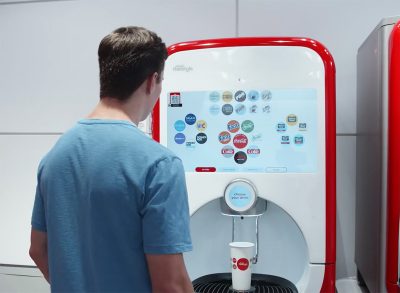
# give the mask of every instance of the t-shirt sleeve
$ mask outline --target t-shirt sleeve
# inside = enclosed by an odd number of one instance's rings
[[[146,186],[142,211],[141,209],[142,218],[143,240],[144,252],[148,254],[169,254],[180,253],[192,250],[192,246],[190,234],[190,220],[184,170],[180,159],[175,157],[167,157],[155,163],[149,170],[146,181]]]
[[[38,178],[34,203],[31,221],[32,228],[39,231],[46,232],[47,232],[44,204],[43,197],[40,191],[40,177],[38,174]]]

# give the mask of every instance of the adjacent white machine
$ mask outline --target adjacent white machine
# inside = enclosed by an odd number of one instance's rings
[[[371,292],[400,292],[399,285],[399,226],[400,204],[400,57],[400,30],[399,17],[391,17],[381,21],[358,50],[357,65],[357,186],[356,213],[356,236],[355,261],[357,266],[359,283],[366,285]]]
[[[171,46],[165,68],[165,77],[159,103],[153,113],[153,137],[181,157],[185,169],[191,217],[191,230],[194,250],[185,256],[186,264],[196,292],[229,292],[231,266],[228,243],[233,240],[254,242],[256,246],[253,262],[252,290],[258,292],[275,292],[334,292],[335,275],[336,217],[335,67],[332,57],[325,47],[316,41],[303,38],[232,38],[187,42]]]

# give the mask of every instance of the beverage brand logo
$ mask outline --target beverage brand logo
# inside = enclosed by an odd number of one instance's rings
[[[210,93],[209,98],[211,102],[218,102],[220,98],[220,96],[219,92],[215,91],[214,91]]]
[[[246,147],[248,143],[248,138],[243,134],[238,134],[234,136],[233,142],[234,146],[241,149],[242,148]]]
[[[248,95],[250,101],[254,102],[258,100],[259,100],[259,92],[254,90],[251,90]]]
[[[185,118],[185,122],[189,125],[193,125],[196,121],[196,116],[194,114],[190,113],[191,114],[187,114]]]
[[[256,146],[252,145],[254,146],[250,146],[247,150],[248,151],[246,151],[249,156],[252,157],[256,157],[260,155],[260,149]]]
[[[254,127],[254,123],[250,120],[246,120],[242,122],[241,127],[244,132],[249,133],[252,131],[253,131]]]
[[[247,156],[244,152],[240,151],[238,152],[234,155],[234,159],[237,164],[244,164],[247,160]]]
[[[206,121],[202,120],[198,120],[200,121],[197,121],[196,126],[198,130],[198,131],[202,132],[206,130],[207,126],[207,125]]]
[[[245,258],[240,258],[237,262],[237,266],[239,270],[244,271],[248,269],[249,267],[249,260]]]
[[[207,140],[207,135],[204,133],[198,133],[196,136],[196,141],[200,144],[204,144]]]
[[[177,120],[174,124],[174,128],[179,132],[183,131],[184,130],[186,126],[184,121],[182,120]]]
[[[249,112],[253,114],[257,113],[258,109],[258,106],[256,105],[252,105],[250,108]]]
[[[224,115],[231,115],[233,112],[233,106],[229,104],[224,104],[222,107],[222,111]]]
[[[242,115],[246,113],[246,106],[242,104],[238,104],[237,106],[236,104],[235,111],[238,115]]]
[[[225,158],[229,158],[233,156],[234,155],[234,151],[233,147],[232,147],[228,145],[226,146],[225,146],[221,149],[221,153]]]
[[[220,143],[225,144],[229,143],[231,139],[230,133],[226,131],[222,131],[219,135],[218,138]]]
[[[220,106],[219,106],[215,104],[213,105],[211,105],[209,109],[210,114],[216,116],[214,115],[218,115],[220,111]]]
[[[267,90],[265,90],[261,92],[261,94],[262,100],[267,101],[271,100],[272,99],[272,95],[271,91]]]
[[[184,134],[182,133],[177,133],[174,138],[175,142],[178,144],[183,144],[185,142],[186,138]]]
[[[227,126],[227,130],[232,133],[235,133],[239,131],[240,127],[240,126],[239,122],[235,120],[232,120],[228,122]]]
[[[235,100],[238,102],[242,102],[246,100],[246,93],[243,91],[237,91],[235,94]]]
[[[231,102],[233,98],[233,94],[229,91],[225,91],[224,93],[223,91],[222,97],[223,101],[227,103]]]

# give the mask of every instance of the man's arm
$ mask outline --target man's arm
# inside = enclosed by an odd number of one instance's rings
[[[49,282],[48,260],[47,239],[47,233],[32,229],[31,232],[31,245],[29,250],[29,254],[32,259],[38,267],[43,274],[46,280]]]
[[[187,273],[182,254],[146,254],[146,257],[152,284],[152,292],[157,293],[187,293],[194,292],[192,284]]]

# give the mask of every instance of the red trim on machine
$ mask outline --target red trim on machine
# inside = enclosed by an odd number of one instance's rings
[[[214,39],[179,43],[168,47],[168,54],[170,55],[182,51],[223,47],[258,46],[291,46],[306,47],[313,50],[318,53],[324,63],[325,71],[325,111],[326,159],[326,256],[325,260],[326,264],[325,272],[321,292],[331,293],[335,292],[335,271],[336,249],[336,116],[335,65],[332,56],[326,48],[320,43],[314,40],[306,38],[272,37],[250,37],[248,38],[236,38]],[[159,142],[159,125],[153,125],[153,130],[157,131],[158,136],[152,136]],[[159,115],[159,105],[157,102],[156,107],[152,115]],[[159,117],[155,119],[152,121],[159,121]]]
[[[400,25],[399,21],[394,27],[389,40],[389,77],[388,120],[388,154],[387,201],[386,259],[386,287],[389,293],[399,293],[400,291],[398,284],[398,262],[399,228],[400,206],[400,125],[398,121],[400,114]]]

